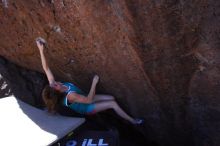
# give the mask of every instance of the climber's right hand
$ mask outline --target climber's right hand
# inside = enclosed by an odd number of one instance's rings
[[[44,47],[44,46],[40,41],[36,41],[37,46],[40,51],[43,51]]]

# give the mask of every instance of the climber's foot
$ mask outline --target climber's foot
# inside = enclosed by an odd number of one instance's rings
[[[135,125],[140,125],[144,123],[144,119],[136,118],[138,119],[134,119],[134,121],[132,123]]]

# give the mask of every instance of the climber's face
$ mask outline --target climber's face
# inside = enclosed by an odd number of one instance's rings
[[[50,86],[56,90],[59,91],[61,91],[62,85],[63,84],[59,82],[55,82],[50,85]]]

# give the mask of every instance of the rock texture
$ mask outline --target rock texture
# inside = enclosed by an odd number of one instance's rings
[[[197,0],[193,1],[187,0],[115,0],[22,0],[4,0],[0,5],[0,54],[9,60],[24,67],[38,71],[42,71],[39,54],[34,41],[36,37],[41,36],[47,40],[48,44],[46,54],[49,64],[57,79],[71,81],[88,91],[92,77],[96,72],[101,78],[98,88],[98,93],[108,93],[114,95],[125,110],[135,117],[144,117],[146,121],[145,126],[139,129],[148,137],[163,145],[196,145],[200,146],[211,145],[220,145],[220,98],[220,55],[219,44],[220,32],[219,28],[220,16],[220,1],[214,0]]]
[[[41,91],[46,83],[46,79],[45,76],[40,73],[35,72],[18,66],[12,63],[11,63],[2,57],[0,57],[0,98],[4,98],[10,96],[8,95],[13,95],[18,98],[25,102],[38,108],[44,108],[43,99],[42,101],[41,95]]]

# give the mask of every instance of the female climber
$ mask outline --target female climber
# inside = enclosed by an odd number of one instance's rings
[[[60,104],[60,98],[61,100],[63,105],[66,106],[71,109],[78,113],[85,115],[93,114],[99,112],[109,109],[113,109],[119,116],[133,124],[138,125],[143,123],[143,119],[135,119],[131,117],[122,110],[111,95],[99,95],[95,94],[96,88],[96,86],[100,78],[96,75],[94,76],[92,84],[90,90],[88,94],[86,94],[80,89],[73,84],[68,82],[59,82],[55,80],[53,75],[47,63],[44,53],[44,45],[45,43],[43,39],[37,39],[36,41],[40,54],[42,66],[46,74],[49,83],[50,84],[45,86],[42,92],[43,100],[49,112],[56,112],[57,103],[58,104]]]

